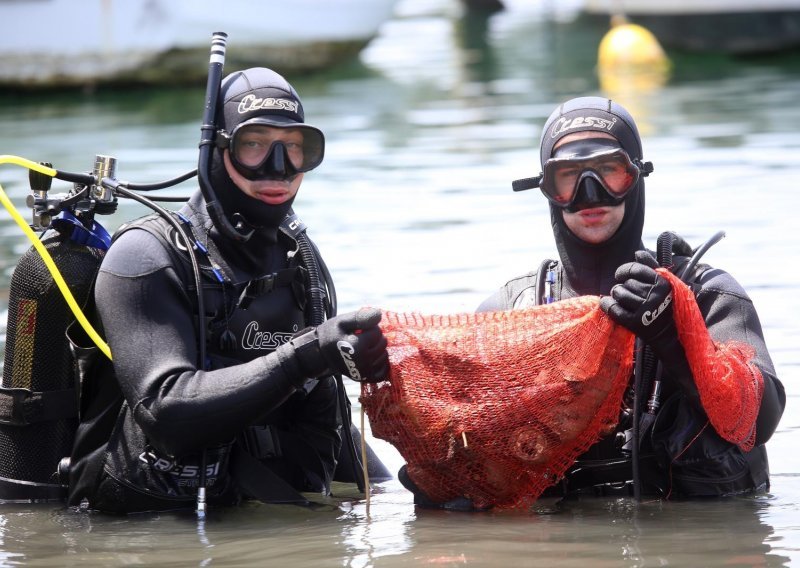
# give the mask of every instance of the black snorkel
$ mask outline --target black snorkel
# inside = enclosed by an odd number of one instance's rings
[[[214,147],[217,130],[216,110],[221,87],[221,82],[225,57],[227,34],[223,32],[214,32],[212,37],[204,114],[201,129],[201,140],[199,144],[198,171],[198,182],[205,201],[208,213],[213,223],[225,236],[237,241],[246,242],[253,235],[253,229],[246,230],[244,223],[239,223],[236,227],[228,220],[209,180],[210,162],[211,153]]]

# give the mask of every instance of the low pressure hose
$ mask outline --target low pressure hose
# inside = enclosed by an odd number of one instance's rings
[[[643,342],[637,338],[637,354],[644,352],[645,357],[636,357],[634,397],[634,410],[632,461],[633,468],[634,494],[637,501],[641,499],[641,483],[639,467],[639,429],[641,410],[641,396],[645,378],[653,375],[653,367],[655,366],[655,380],[648,405],[654,407],[647,412],[655,412],[658,406],[658,397],[660,390],[661,363],[654,356],[651,349],[646,348]],[[683,249],[689,247],[679,235],[669,231],[661,234],[657,241],[657,262],[662,267],[673,267],[673,249],[677,249],[679,254],[683,254]],[[711,247],[725,237],[726,232],[720,230],[694,251],[689,261],[678,277],[685,283],[701,258]],[[643,359],[643,365],[639,365],[639,359]]]
[[[318,262],[305,231],[297,235],[297,242],[302,261],[307,270],[311,289],[310,325],[317,326],[323,323],[326,319],[325,298],[326,294]]]
[[[319,257],[313,244],[303,230],[296,237],[299,253],[302,261],[308,272],[309,282],[311,290],[310,325],[317,326],[324,322],[327,315],[335,315],[335,293],[329,289],[330,276],[324,264],[320,265]],[[363,470],[359,466],[359,454],[351,431],[352,417],[349,409],[344,382],[341,376],[336,375],[338,401],[343,419],[343,432],[344,442],[352,456],[351,463],[353,467],[352,473],[360,492],[366,492],[366,486]],[[326,307],[326,303],[329,293],[331,297],[329,303],[333,308],[329,311]]]

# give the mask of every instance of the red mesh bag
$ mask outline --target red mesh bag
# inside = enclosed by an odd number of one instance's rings
[[[674,275],[665,269],[658,269],[659,273],[670,281],[673,287],[674,303],[673,309],[679,336],[691,368],[701,401],[711,424],[721,437],[747,451],[753,448],[756,434],[755,425],[763,393],[763,377],[757,366],[753,363],[754,349],[749,345],[736,342],[718,343],[711,339],[691,290]]]
[[[361,402],[371,421],[373,434],[393,444],[407,461],[408,475],[433,501],[446,501],[459,496],[469,497],[476,506],[521,506],[536,499],[545,488],[557,481],[577,457],[617,423],[622,395],[631,373],[634,335],[611,321],[599,308],[598,297],[584,297],[525,310],[444,316],[426,316],[385,312],[381,325],[390,345],[391,381],[363,385]]]
[[[521,507],[532,503],[548,487],[560,479],[576,458],[617,424],[623,394],[632,371],[634,336],[600,311],[598,297],[586,296],[522,310],[438,316],[385,312],[381,326],[389,342],[390,380],[374,384],[362,383],[361,403],[370,420],[373,434],[395,446],[407,462],[408,475],[425,494],[438,503],[462,496],[471,499],[476,507]],[[659,270],[673,285],[676,323],[703,402],[713,426],[726,439],[746,449],[751,446],[764,379],[751,360],[752,348],[736,344],[718,345],[711,340],[691,291],[667,271]]]

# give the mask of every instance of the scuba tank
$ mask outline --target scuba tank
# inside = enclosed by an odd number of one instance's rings
[[[65,335],[67,327],[74,319],[38,252],[31,247],[20,260],[11,278],[5,360],[0,401],[0,500],[22,501],[62,499],[65,494],[57,479],[56,473],[60,459],[69,455],[78,421],[77,412],[78,407],[71,352]],[[88,299],[102,256],[100,250],[70,241],[68,231],[48,230],[42,239],[77,300],[83,305]]]
[[[4,367],[0,395],[0,502],[29,502],[63,500],[67,491],[59,481],[58,470],[62,458],[69,456],[78,422],[78,390],[75,383],[74,362],[66,335],[67,328],[75,319],[42,257],[35,247],[31,247],[20,259],[11,277]],[[46,195],[52,179],[32,171],[30,177],[33,196],[28,200],[34,209],[34,228],[47,228],[40,240],[78,303],[83,308],[90,297],[97,272],[108,245],[103,241],[108,234],[92,220],[92,211],[79,212],[80,219],[65,209],[54,219],[51,214],[59,208]],[[102,175],[109,175],[108,168],[113,168],[113,159],[99,157],[96,166]],[[88,199],[92,209],[99,202]]]

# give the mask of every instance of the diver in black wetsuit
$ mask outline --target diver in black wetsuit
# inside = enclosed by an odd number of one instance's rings
[[[254,68],[230,74],[222,83],[217,114],[221,131],[211,160],[209,178],[230,224],[253,229],[249,240],[229,238],[210,218],[201,192],[197,191],[179,214],[206,255],[201,257],[204,314],[198,318],[196,290],[184,244],[171,226],[156,216],[137,221],[119,230],[96,279],[96,311],[113,354],[113,365],[101,360],[83,388],[82,418],[72,455],[69,503],[113,513],[193,507],[200,486],[205,488],[209,504],[233,504],[247,497],[273,502],[305,502],[300,492],[329,492],[349,417],[343,419],[335,373],[370,382],[388,376],[386,341],[379,328],[380,311],[369,309],[331,317],[315,328],[309,328],[309,261],[298,254],[297,221],[291,206],[305,173],[319,165],[325,152],[323,132],[304,123],[304,111],[296,91],[284,78],[269,69]],[[207,355],[203,366],[198,365],[198,321],[207,328]],[[322,262],[312,244],[314,262]]]
[[[726,440],[710,426],[673,320],[669,283],[655,272],[656,260],[641,242],[645,210],[644,178],[653,168],[643,160],[641,140],[633,118],[621,105],[600,97],[580,97],[564,103],[553,112],[543,128],[540,154],[543,176],[515,182],[515,190],[539,186],[549,201],[552,226],[560,261],[543,263],[539,271],[515,278],[482,303],[478,311],[512,309],[584,295],[601,295],[601,309],[644,341],[663,367],[661,405],[651,430],[641,431],[642,488],[648,493],[674,497],[722,496],[768,489],[769,481],[765,444],[776,429],[785,405],[785,392],[775,373],[753,303],[739,284],[728,273],[700,264],[688,278],[711,337],[717,343],[736,341],[751,346],[755,352],[753,360],[764,381],[755,424],[755,441],[751,450],[743,440]],[[631,408],[624,409],[616,432],[602,439],[580,457],[553,492],[628,493],[632,477],[631,449],[625,432],[632,430]],[[673,245],[671,268],[678,275],[687,264],[692,250],[678,237]],[[652,321],[643,315],[649,311],[658,313]],[[626,398],[630,407],[633,392]],[[650,392],[640,394],[645,401]],[[537,289],[546,291],[540,298]]]
[[[754,349],[753,362],[763,380],[759,397],[751,397],[753,420],[742,439],[725,438],[711,425],[673,321],[670,284],[653,270],[659,265],[642,243],[645,208],[644,177],[652,171],[652,163],[643,162],[641,140],[633,118],[621,105],[600,97],[580,97],[559,105],[544,125],[541,144],[542,175],[514,182],[514,190],[539,187],[548,199],[559,261],[545,260],[537,271],[512,279],[479,306],[478,311],[519,309],[583,295],[603,295],[600,306],[610,317],[636,334],[654,354],[646,373],[656,375],[660,364],[660,406],[654,419],[638,421],[638,491],[667,498],[719,496],[766,490],[770,483],[765,445],[775,430],[785,406],[785,393],[772,365],[755,308],[743,288],[727,273],[698,263],[685,280],[690,282],[710,336],[717,343],[737,341]],[[633,454],[634,388],[629,387],[617,429],[594,444],[546,495],[635,495]],[[470,509],[472,504],[463,498],[446,503],[431,503],[402,468],[398,479],[415,494],[416,504],[453,509]],[[671,270],[679,275],[688,264],[693,250],[677,235],[668,252]],[[724,407],[722,415],[736,422],[745,409]],[[639,392],[640,409],[653,391]],[[751,377],[719,377],[746,383]]]

